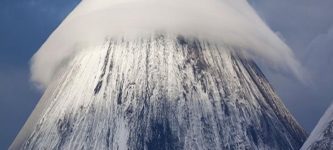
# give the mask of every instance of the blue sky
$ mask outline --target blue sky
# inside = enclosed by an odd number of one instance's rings
[[[1,0],[0,5],[0,85],[0,149],[7,149],[10,144],[28,117],[42,94],[29,82],[29,61],[31,57],[37,50],[50,34],[60,23],[63,19],[75,6],[79,0],[60,0],[56,1],[46,0]]]
[[[263,68],[265,73],[289,109],[305,129],[310,132],[324,111],[333,100],[333,24],[333,1],[329,0],[322,0],[318,1],[310,0],[249,0],[260,15],[274,31],[278,33],[294,51],[296,56],[307,69],[311,77],[311,81],[307,84],[302,84],[292,77],[286,75],[282,75],[269,69]],[[0,149],[6,149],[15,137],[41,96],[41,93],[29,82],[29,61],[31,57],[38,49],[52,32],[61,22],[66,15],[75,7],[79,0],[59,0],[55,1],[47,0],[0,0],[0,123]]]

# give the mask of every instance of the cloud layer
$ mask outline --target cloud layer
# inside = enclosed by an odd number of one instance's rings
[[[240,49],[250,56],[254,56],[276,68],[283,68],[293,72],[297,77],[302,78],[301,71],[299,63],[295,60],[291,50],[276,34],[272,32],[251,7],[246,0],[140,0],[83,0],[76,8],[52,34],[35,55],[33,56],[31,69],[32,75],[32,80],[42,87],[46,87],[52,80],[53,76],[66,62],[72,56],[78,51],[82,50],[84,46],[97,44],[102,41],[107,37],[116,37],[123,36],[134,37],[153,32],[158,31],[189,36],[194,36],[221,44],[230,46],[236,49]]]

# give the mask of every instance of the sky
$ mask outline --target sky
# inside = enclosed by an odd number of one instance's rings
[[[320,118],[322,114],[333,100],[333,66],[333,14],[332,10],[333,4],[333,0],[322,0],[318,1],[312,0],[250,0],[250,2],[257,12],[273,31],[291,47],[297,58],[306,69],[306,74],[311,76],[305,84],[301,82],[289,74],[282,74],[275,70],[265,67],[265,64],[261,64],[263,71],[273,86],[288,108],[303,127],[310,132]],[[10,144],[13,140],[37,103],[42,93],[31,83],[29,70],[31,57],[41,46],[49,36],[74,7],[78,4],[79,0],[0,0],[0,149],[7,149]]]
[[[333,16],[332,8],[333,6],[333,0],[319,0],[321,1],[310,0],[251,0],[252,5],[271,28],[274,31],[292,48],[297,58],[303,65],[306,69],[307,73],[310,77],[307,82],[303,84],[294,79],[263,68],[266,75],[279,95],[284,101],[288,108],[293,114],[302,126],[309,132],[310,132],[325,111],[333,101]]]

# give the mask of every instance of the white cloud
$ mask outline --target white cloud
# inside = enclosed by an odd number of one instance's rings
[[[222,43],[242,50],[251,56],[255,56],[275,67],[288,69],[301,78],[300,64],[295,60],[291,49],[272,32],[251,7],[246,0],[145,0],[83,0],[77,7],[54,32],[35,55],[32,60],[32,80],[45,87],[51,81],[53,76],[57,71],[76,51],[81,50],[77,46],[81,44],[93,43],[104,40],[104,38],[114,36],[138,36],[144,33],[148,33],[156,31],[162,31],[191,36],[195,36],[218,43]]]

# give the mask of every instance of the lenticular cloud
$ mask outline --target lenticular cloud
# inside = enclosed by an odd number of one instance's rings
[[[157,32],[161,32],[169,34],[177,34],[204,39],[215,43],[224,46],[232,47],[233,49],[242,51],[250,57],[255,57],[275,67],[282,68],[293,72],[296,76],[301,77],[300,65],[294,58],[293,54],[289,47],[272,32],[251,7],[246,0],[83,0],[52,34],[39,50],[33,57],[31,66],[32,80],[42,87],[46,87],[50,82],[59,69],[65,66],[67,61],[78,52],[92,46],[100,44],[107,38],[115,38],[119,37],[134,38]]]

